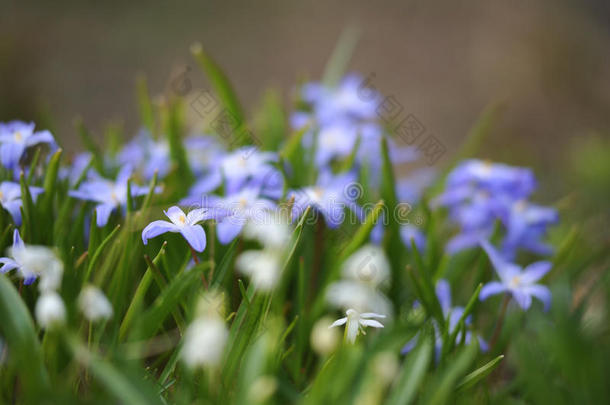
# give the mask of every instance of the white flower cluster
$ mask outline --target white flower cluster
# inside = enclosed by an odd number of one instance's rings
[[[198,305],[196,318],[189,326],[185,332],[181,354],[182,361],[190,368],[207,367],[213,367],[218,365],[221,360],[229,333],[222,315],[224,304],[223,296],[209,292],[200,301]]]
[[[329,286],[326,295],[327,300],[331,305],[345,310],[347,316],[334,322],[331,327],[346,324],[346,332],[345,336],[347,341],[354,343],[358,334],[363,333],[366,326],[380,328],[384,327],[381,323],[371,318],[385,318],[391,314],[391,306],[387,297],[379,290],[388,285],[390,277],[390,267],[387,257],[380,247],[373,245],[366,245],[357,251],[344,262],[342,269],[343,279],[333,283]]]
[[[290,228],[286,220],[277,214],[270,213],[266,221],[251,221],[246,224],[244,228],[244,237],[258,241],[263,246],[263,250],[249,250],[242,253],[236,260],[236,267],[243,273],[249,276],[256,288],[263,291],[271,291],[277,284],[281,276],[282,265],[285,257],[286,249],[291,235]]]

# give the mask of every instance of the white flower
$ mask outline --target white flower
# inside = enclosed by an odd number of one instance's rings
[[[276,249],[282,249],[286,247],[291,235],[291,230],[288,224],[282,220],[279,212],[270,212],[261,210],[261,215],[258,215],[248,221],[244,228],[243,234],[245,238],[256,240],[262,244],[265,248]]]
[[[55,291],[46,291],[41,295],[36,303],[35,309],[35,313],[38,324],[44,329],[53,328],[51,327],[61,325],[65,322],[66,314],[65,306],[60,296]]]
[[[391,315],[392,311],[391,303],[386,296],[369,285],[364,283],[350,280],[342,280],[333,283],[329,286],[326,292],[326,298],[329,303],[335,307],[345,310],[351,308],[361,312],[373,312]]]
[[[332,324],[332,319],[325,317],[315,323],[310,336],[310,342],[313,350],[322,355],[330,355],[336,348],[340,340],[340,336],[336,329],[330,327]]]
[[[385,315],[373,313],[360,313],[353,309],[348,309],[346,312],[346,317],[336,320],[329,328],[346,324],[345,336],[348,342],[354,343],[359,333],[365,334],[364,327],[368,326],[376,328],[382,328],[384,327],[380,322],[370,318],[385,318]]]
[[[250,250],[242,253],[236,260],[236,267],[243,273],[249,276],[256,288],[265,291],[269,291],[273,289],[279,280],[281,271],[281,260],[282,256],[280,252],[269,250]]]
[[[228,331],[223,320],[216,316],[210,317],[201,317],[192,322],[187,329],[184,336],[184,341],[181,353],[182,359],[187,366],[191,368],[195,368],[201,366],[215,366],[220,362],[228,336]]]
[[[39,289],[41,292],[54,291],[60,287],[63,273],[63,264],[54,251],[45,246],[27,245],[23,242],[17,229],[13,236],[13,245],[8,249],[8,253],[11,258],[0,258],[1,267],[0,272],[4,272],[16,269],[24,280],[24,284],[31,284],[36,278],[40,277]]]
[[[268,401],[277,389],[278,385],[277,380],[272,376],[267,375],[263,375],[256,378],[251,385],[248,391],[249,397],[254,404],[259,404]]]
[[[342,267],[342,276],[367,284],[375,288],[388,283],[390,278],[390,265],[384,252],[379,246],[371,245],[365,245],[349,257],[344,263]]]
[[[106,320],[112,317],[113,313],[113,309],[111,304],[103,293],[99,288],[89,285],[84,287],[79,296],[78,300],[79,308],[87,319],[92,322],[100,320]]]

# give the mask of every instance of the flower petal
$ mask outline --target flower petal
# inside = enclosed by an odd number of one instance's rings
[[[241,231],[243,227],[243,222],[238,220],[234,217],[228,217],[217,224],[217,232],[218,240],[223,244],[227,244],[237,237]]]
[[[544,306],[544,310],[546,311],[550,308],[551,300],[551,293],[549,289],[545,286],[537,284],[524,287],[524,293],[535,297],[542,302]]]
[[[484,286],[482,288],[479,295],[479,299],[482,301],[486,300],[490,296],[498,294],[503,292],[507,290],[506,286],[501,283],[496,281],[491,281],[493,282],[488,283]]]
[[[189,225],[180,228],[180,232],[193,249],[198,252],[203,252],[206,246],[206,236],[203,227],[200,225]]]
[[[345,318],[341,318],[333,322],[329,327],[329,328],[339,326],[345,324],[347,321],[347,317],[343,317]]]
[[[359,323],[364,326],[368,326],[378,328],[384,328],[383,323],[382,325],[379,321],[371,319],[361,319],[360,318]]]
[[[175,225],[167,221],[159,220],[152,222],[143,229],[142,234],[142,239],[144,244],[146,245],[149,239],[153,238],[161,234],[168,232],[179,232],[179,228]]]
[[[548,261],[539,261],[526,266],[521,276],[521,281],[525,284],[530,284],[535,282],[541,279],[552,267],[552,263]]]
[[[181,225],[179,224],[183,223],[181,220],[182,217],[185,221],[186,219],[186,214],[177,206],[172,206],[166,211],[164,211],[165,215],[170,219],[172,223],[176,225]]]
[[[98,204],[95,209],[97,217],[97,218],[96,222],[98,227],[102,227],[106,225],[108,223],[109,217],[112,212],[116,207],[115,205],[109,204]]]

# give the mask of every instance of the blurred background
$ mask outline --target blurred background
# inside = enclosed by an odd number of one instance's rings
[[[492,136],[486,140],[482,157],[535,167],[545,189],[557,198],[566,192],[563,176],[558,176],[580,144],[607,140],[610,121],[610,4],[607,0],[490,2],[482,0],[465,2],[433,1],[385,1],[293,2],[265,0],[253,2],[181,1],[84,2],[80,1],[24,2],[3,0],[0,18],[0,119],[36,120],[50,127],[66,150],[73,151],[81,147],[72,122],[79,115],[98,137],[109,122],[121,125],[126,134],[133,134],[139,125],[133,87],[138,73],[146,74],[152,94],[165,93],[173,78],[190,68],[189,77],[197,87],[206,87],[205,80],[190,56],[189,45],[199,40],[230,77],[244,105],[251,111],[269,86],[280,90],[288,104],[291,89],[299,79],[318,79],[341,33],[348,25],[360,28],[360,39],[349,69],[374,76],[374,85],[386,96],[392,95],[448,148],[441,164],[450,160],[485,107],[499,101],[503,109],[493,125]]]

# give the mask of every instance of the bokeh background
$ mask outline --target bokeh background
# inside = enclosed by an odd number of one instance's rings
[[[227,2],[216,1],[116,1],[94,2],[71,1],[37,2],[2,1],[0,16],[0,119],[36,120],[50,127],[68,152],[81,147],[72,122],[79,116],[98,137],[109,122],[122,127],[126,134],[133,134],[139,125],[133,86],[138,73],[146,74],[152,93],[163,94],[177,74],[191,67],[190,78],[196,86],[205,87],[205,79],[190,56],[189,45],[199,40],[228,73],[244,105],[252,110],[269,86],[280,89],[287,103],[294,84],[304,78],[318,79],[342,31],[349,26],[360,29],[360,39],[349,69],[367,75],[374,73],[374,84],[386,95],[394,95],[407,111],[415,115],[447,148],[445,163],[455,153],[483,109],[492,103],[501,102],[502,109],[480,155],[498,160],[535,167],[550,200],[566,193],[565,176],[559,175],[580,145],[606,139],[610,122],[610,4],[607,0],[490,2],[483,0],[463,2],[417,0],[376,2],[367,1],[293,2],[268,0]]]

